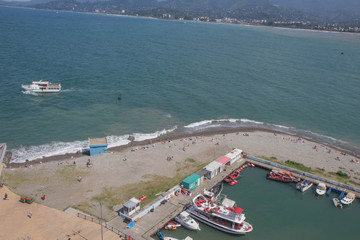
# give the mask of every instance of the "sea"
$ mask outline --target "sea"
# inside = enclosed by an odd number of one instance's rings
[[[136,141],[145,140],[168,134],[196,134],[214,130],[249,129],[271,130],[294,134],[360,154],[360,34],[326,32],[251,26],[162,20],[121,16],[0,7],[0,142],[5,142],[13,155],[12,162],[22,162],[38,158],[76,152],[87,147],[89,137],[107,137],[110,147],[129,144],[128,136],[134,136]],[[317,199],[313,189],[303,193],[296,191],[293,184],[282,184],[265,180],[266,170],[248,167],[243,173],[238,185],[225,187],[223,193],[243,207],[249,223],[254,225],[254,232],[241,237],[223,233],[201,224],[202,232],[191,232],[181,228],[164,234],[181,239],[190,236],[197,240],[240,239],[341,239],[345,237],[356,239],[358,235],[357,226],[360,209],[358,200],[351,206],[341,210],[334,207],[331,201],[335,194]],[[21,89],[21,84],[28,84],[40,80],[62,83],[63,91],[57,94],[32,94]]]
[[[280,131],[305,137],[355,153],[360,155],[360,34],[327,32],[186,21],[171,21],[145,18],[4,7],[0,8],[0,142],[5,142],[12,153],[12,162],[22,162],[38,158],[76,152],[88,147],[88,137],[107,137],[110,147],[128,144],[130,134],[137,140],[144,140],[167,134],[194,134],[213,130],[251,128]],[[22,90],[21,85],[41,80],[62,84],[63,92],[56,94],[32,94]]]

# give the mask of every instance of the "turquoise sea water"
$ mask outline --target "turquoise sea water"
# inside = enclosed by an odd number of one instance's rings
[[[167,131],[181,132],[194,132],[208,129],[236,127],[258,127],[294,133],[348,149],[360,153],[360,34],[316,32],[233,25],[209,24],[99,15],[0,7],[0,142],[6,142],[13,152],[14,160],[19,162],[43,156],[76,151],[86,146],[88,137],[108,137],[111,146],[126,144],[128,135],[135,134],[136,140],[151,138]],[[64,91],[58,94],[46,95],[23,94],[20,85],[41,79],[61,83]],[[121,94],[122,100],[117,99]]]
[[[332,198],[339,196],[332,193],[329,197],[323,196],[317,199],[314,187],[303,193],[295,189],[295,184],[287,184],[266,180],[266,175],[267,171],[259,168],[247,168],[240,174],[242,175],[238,183],[234,186],[224,185],[223,193],[227,195],[230,199],[236,200],[238,206],[244,209],[246,217],[246,221],[252,224],[254,228],[253,232],[241,237],[221,232],[201,223],[200,224],[201,232],[191,231],[181,227],[175,231],[162,230],[165,236],[170,236],[179,239],[184,239],[187,235],[197,240],[240,239],[245,240],[257,240],[264,239],[271,240],[284,239],[301,240],[306,239],[313,240],[346,239],[344,238],[357,239],[358,233],[357,229],[360,212],[360,206],[358,198],[352,205],[342,209],[333,207]]]

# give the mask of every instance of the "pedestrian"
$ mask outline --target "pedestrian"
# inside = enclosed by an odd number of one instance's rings
[[[30,211],[28,216],[30,217],[28,218],[32,218],[32,211]]]
[[[4,200],[7,200],[8,195],[6,194],[8,193],[5,193]]]
[[[42,198],[42,200],[45,200],[46,196],[45,197],[45,193]]]
[[[78,176],[78,181],[81,182],[82,181],[82,177],[80,176]]]

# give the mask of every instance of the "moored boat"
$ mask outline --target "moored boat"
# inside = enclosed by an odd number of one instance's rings
[[[175,221],[176,221],[182,225],[184,227],[191,230],[200,230],[199,224],[192,218],[188,212],[184,211],[179,214],[179,215],[175,217]]]
[[[318,186],[317,184],[316,192],[319,196],[324,195],[326,192],[326,184],[321,182],[319,182]]]
[[[56,93],[61,91],[61,84],[53,83],[47,82],[49,81],[45,81],[39,80],[41,81],[33,81],[32,84],[28,85],[23,85],[22,83],[21,87],[26,91],[28,91],[34,93]]]
[[[239,207],[235,206],[235,202],[225,197],[220,200],[216,200],[215,202],[211,201],[201,194],[198,194],[193,200],[193,205],[188,211],[193,218],[221,231],[233,234],[238,234],[243,235],[253,230],[253,226],[245,221],[245,214],[241,213],[244,211]]]
[[[301,179],[297,177],[295,177],[292,173],[288,171],[278,170],[273,170],[271,171],[277,175],[282,176],[283,176],[283,177],[291,179],[293,182],[297,182],[301,181]]]
[[[338,207],[343,208],[343,206],[338,198],[333,198],[333,202],[335,207]]]
[[[309,181],[305,180],[301,181],[296,184],[296,189],[301,190],[299,191],[304,192],[313,186],[313,183]]]
[[[288,178],[284,176],[278,175],[273,172],[271,172],[267,174],[267,179],[268,179],[281,182],[288,183],[292,182],[292,179],[290,178]]]
[[[354,201],[356,197],[354,193],[350,192],[345,196],[345,197],[341,199],[341,203],[345,205],[349,205],[350,204]]]

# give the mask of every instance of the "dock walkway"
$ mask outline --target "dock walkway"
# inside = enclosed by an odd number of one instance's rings
[[[282,165],[261,159],[249,156],[247,156],[247,161],[248,161],[256,165],[256,166],[271,170],[284,170],[292,172],[293,175],[302,179],[310,181],[317,185],[320,182],[324,182],[327,186],[328,187],[334,188],[345,192],[350,192],[348,191],[354,192],[357,198],[360,198],[360,189],[340,183],[308,173],[303,172],[299,170],[290,168]]]
[[[202,182],[200,186],[193,190],[191,196],[181,194],[178,196],[171,199],[164,205],[162,205],[154,209],[154,212],[151,212],[142,217],[137,223],[136,221],[134,228],[128,229],[126,224],[121,217],[117,217],[110,221],[109,224],[122,231],[128,235],[133,239],[138,240],[148,239],[152,239],[151,236],[153,235],[160,229],[185,209],[191,201],[197,194],[202,193],[204,189],[209,189],[221,181],[229,174],[234,170],[238,168],[245,163],[246,159],[240,159],[233,164],[229,166],[227,166],[226,171],[222,172],[210,180],[206,179]]]

